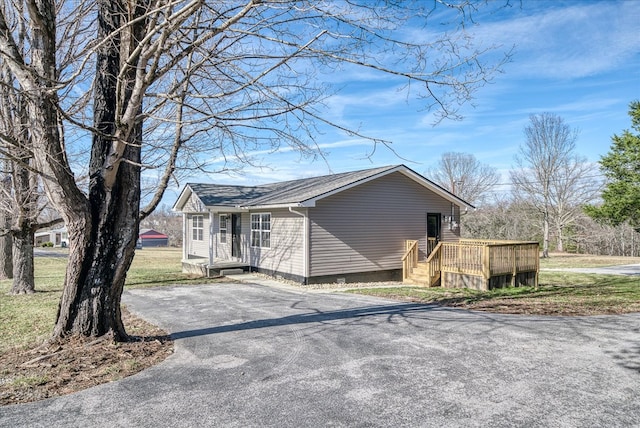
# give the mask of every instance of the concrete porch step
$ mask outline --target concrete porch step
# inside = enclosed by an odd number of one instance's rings
[[[241,268],[229,268],[225,269],[221,269],[220,271],[220,276],[225,276],[240,275],[245,273],[243,269]]]

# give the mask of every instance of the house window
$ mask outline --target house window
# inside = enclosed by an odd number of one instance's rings
[[[259,214],[251,214],[251,247],[257,247],[270,248],[271,219],[271,213],[261,213]]]
[[[226,243],[227,241],[227,231],[228,217],[225,213],[224,215],[220,215],[219,220],[219,242],[222,243]]]
[[[192,239],[195,241],[204,241],[204,230],[203,215],[194,215],[192,218],[193,225],[192,226]]]

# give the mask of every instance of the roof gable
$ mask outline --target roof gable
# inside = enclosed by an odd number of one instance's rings
[[[139,232],[139,237],[152,238],[169,238],[166,234],[159,232],[153,229],[145,228],[147,229],[141,229]]]
[[[175,210],[186,212],[197,211],[204,211],[205,207],[250,208],[287,207],[302,206],[313,207],[318,200],[394,172],[399,172],[412,179],[433,192],[456,204],[470,208],[474,207],[432,182],[403,165],[396,165],[295,180],[267,184],[256,186],[241,186],[192,183],[186,185],[173,208]]]

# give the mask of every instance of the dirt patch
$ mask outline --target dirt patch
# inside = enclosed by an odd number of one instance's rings
[[[123,309],[123,321],[129,334],[135,335],[135,341],[124,343],[115,343],[107,339],[90,340],[73,337],[62,342],[46,344],[32,349],[13,350],[0,355],[0,405],[24,403],[72,393],[97,385],[121,379],[139,372],[162,361],[173,353],[173,342],[164,331],[134,316]]]

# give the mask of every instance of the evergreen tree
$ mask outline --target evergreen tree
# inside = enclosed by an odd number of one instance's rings
[[[615,134],[612,138],[612,145],[608,154],[600,159],[601,170],[608,180],[601,195],[603,202],[600,206],[590,206],[586,207],[587,214],[598,221],[616,226],[628,221],[636,231],[640,231],[640,101],[636,100],[630,103],[629,113],[635,133],[627,129],[619,136]]]

